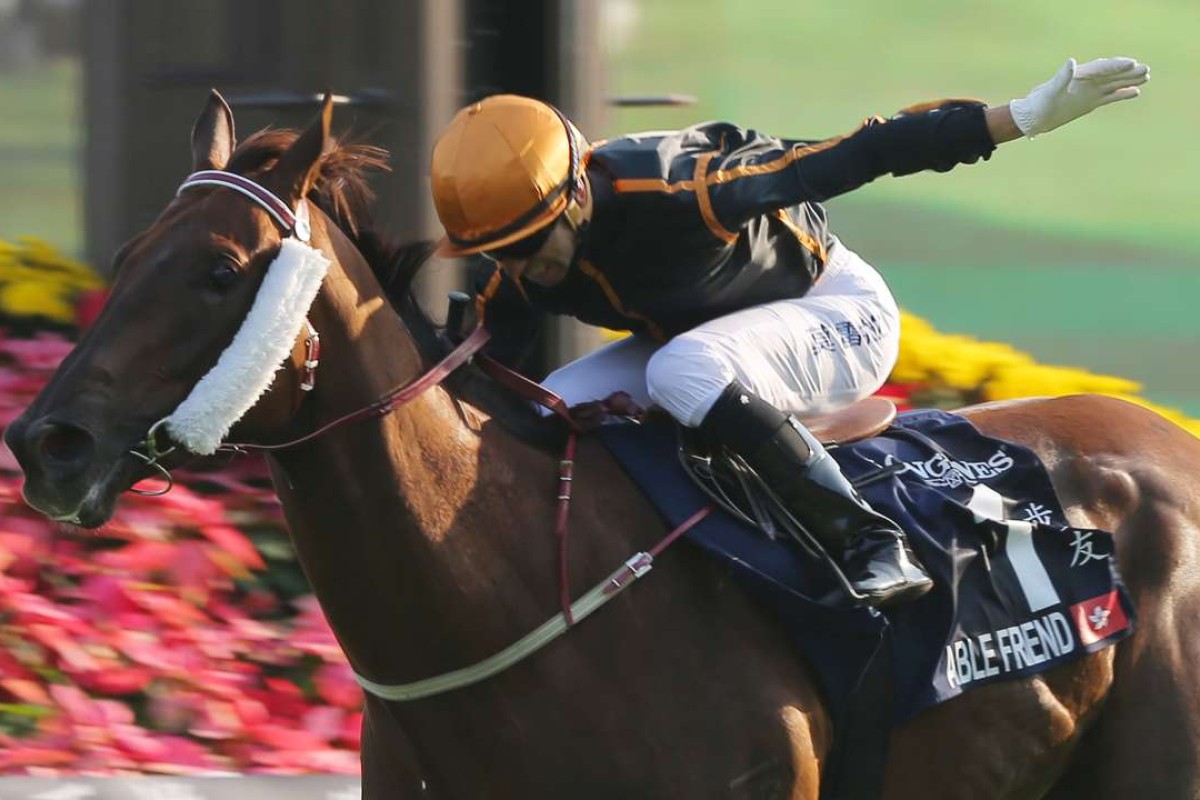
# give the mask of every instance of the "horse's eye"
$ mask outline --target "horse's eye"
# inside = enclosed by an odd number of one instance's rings
[[[210,273],[209,279],[212,286],[218,290],[225,290],[232,286],[237,280],[240,274],[235,264],[227,260],[223,259],[215,265]]]

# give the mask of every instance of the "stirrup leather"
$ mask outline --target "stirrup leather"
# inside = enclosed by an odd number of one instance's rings
[[[706,442],[694,429],[677,426],[680,438],[678,454],[682,467],[697,486],[717,504],[733,516],[761,531],[772,540],[787,538],[797,543],[807,555],[825,565],[845,594],[837,597],[820,598],[821,602],[831,605],[841,605],[847,598],[854,602],[862,602],[867,598],[855,589],[836,558],[825,549],[816,538],[788,509],[767,484],[743,458],[724,447]]]

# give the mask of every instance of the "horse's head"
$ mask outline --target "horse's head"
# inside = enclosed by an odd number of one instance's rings
[[[157,446],[164,448],[171,424],[148,433],[196,395],[193,391],[246,333],[243,323],[259,311],[269,269],[293,244],[286,226],[262,204],[224,186],[192,185],[177,195],[149,228],[126,243],[115,256],[115,279],[105,309],[34,402],[7,430],[4,438],[26,473],[25,496],[30,504],[52,518],[95,528],[110,519],[118,495],[149,474]],[[329,133],[331,106],[328,98],[317,120],[302,134],[284,131],[260,132],[235,149],[233,116],[221,96],[213,92],[192,133],[193,173],[212,169],[248,176],[291,209],[315,205],[302,200],[326,183],[325,204],[337,216],[366,192],[357,170],[382,165],[382,152],[371,148],[338,148]],[[298,320],[275,346],[276,360],[258,371],[269,375],[282,359],[285,366],[259,386],[252,410],[240,418],[238,434],[267,437],[284,429],[300,404],[308,328],[302,324],[307,307],[292,313]],[[313,207],[311,247],[300,248],[323,265],[345,248],[346,238]]]

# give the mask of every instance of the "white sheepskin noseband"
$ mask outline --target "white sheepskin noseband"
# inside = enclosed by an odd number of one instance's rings
[[[217,363],[196,385],[188,396],[164,422],[172,439],[193,453],[206,455],[214,453],[232,427],[260,399],[291,352],[331,262],[321,252],[294,238],[285,238],[282,243],[279,254],[270,265],[250,311],[228,348],[220,356]]]

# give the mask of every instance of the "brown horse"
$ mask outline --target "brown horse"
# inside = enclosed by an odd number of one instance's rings
[[[368,697],[363,732],[363,796],[477,798],[817,798],[831,738],[831,722],[808,669],[771,621],[714,564],[689,547],[676,547],[660,557],[653,573],[552,645],[488,681],[431,698],[397,704]],[[1081,396],[976,407],[965,411],[985,433],[1024,444],[1041,456],[1073,524],[1115,531],[1121,570],[1141,615],[1137,633],[1122,643],[1035,677],[984,686],[920,715],[891,738],[885,798],[1195,798],[1200,796],[1200,683],[1188,671],[1200,661],[1199,608],[1200,441],[1158,416],[1118,400]],[[556,613],[558,585],[553,533],[558,452],[522,434],[516,407],[468,369],[454,390],[437,386],[387,416],[348,424],[269,458],[300,559],[354,669],[377,682],[407,683],[473,664],[508,645]],[[146,467],[132,455],[152,424],[171,413],[231,341],[282,242],[280,228],[263,209],[224,187],[185,191],[118,254],[119,271],[104,313],[5,438],[25,469],[27,501],[49,516],[98,527]],[[264,397],[234,428],[238,440],[280,442],[312,430],[419,376],[434,355],[427,322],[393,312],[379,281],[395,263],[362,233],[362,167],[377,166],[378,152],[338,145],[329,135],[329,106],[305,133],[261,133],[234,149],[232,114],[215,94],[193,129],[194,167],[247,174],[294,206],[305,195],[313,201],[312,243],[333,262],[308,316],[322,337],[321,364],[315,390],[301,393],[304,335]],[[577,458],[570,573],[574,587],[590,586],[666,533],[654,509],[598,444],[583,440]],[[410,250],[400,268],[407,274],[426,252]]]

